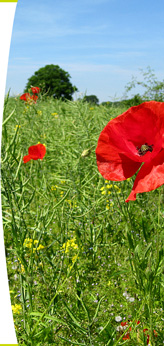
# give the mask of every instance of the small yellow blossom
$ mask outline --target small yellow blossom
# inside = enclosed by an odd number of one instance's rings
[[[20,313],[22,309],[21,305],[19,304],[14,304],[16,305],[11,305],[13,313],[16,314],[20,314]]]
[[[107,194],[106,193],[106,191],[104,190],[100,193],[103,195]]]
[[[59,187],[56,185],[55,185],[51,187],[51,190],[54,191]]]
[[[24,241],[23,246],[29,248],[33,247],[32,246],[33,240],[29,238],[26,238]]]
[[[19,129],[21,126],[22,125],[16,125],[15,130],[15,131]]]
[[[42,115],[42,111],[38,110],[37,109],[37,113],[39,116]]]
[[[121,192],[120,188],[116,185],[114,185],[114,187],[117,191],[118,193],[122,193]]]
[[[108,185],[110,184],[106,185],[106,188],[111,189],[112,188],[112,184]]]
[[[75,250],[78,249],[78,244],[76,244],[76,238],[75,237],[69,240],[65,243],[62,245],[64,246],[62,246],[65,251],[65,253],[69,253],[68,252],[73,249]]]
[[[55,112],[50,114],[56,118],[58,118],[59,114],[58,116],[58,113]]]
[[[37,247],[37,251],[38,251],[44,248],[45,247],[41,244]]]

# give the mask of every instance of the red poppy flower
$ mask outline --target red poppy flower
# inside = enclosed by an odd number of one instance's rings
[[[147,328],[143,330],[144,334],[145,334],[146,337],[147,335],[147,346],[149,344],[150,338],[149,334],[146,334],[145,332],[149,330]],[[156,331],[154,329],[153,333],[154,331],[154,336],[156,336],[157,338],[158,335]]]
[[[44,145],[40,143],[39,144],[31,146],[28,149],[28,155],[24,156],[23,159],[24,163],[26,163],[32,159],[35,160],[41,159],[41,161],[44,157],[46,153],[46,149],[45,145]]]
[[[40,88],[38,87],[31,87],[32,92],[33,94],[38,93],[40,92]]]
[[[137,325],[141,323],[139,320],[135,322],[137,323]]]
[[[21,98],[19,99],[26,101],[26,102],[30,102],[31,100],[36,102],[36,101],[38,98],[38,96],[34,94],[35,95],[30,95],[29,93],[25,93],[19,97]]]
[[[100,134],[96,151],[98,169],[104,178],[108,180],[119,181],[125,180],[135,174],[140,167],[140,169],[137,175],[131,192],[126,202],[136,199],[136,194],[153,190],[164,184],[164,103],[154,101],[150,101],[131,108],[119,116],[109,122]]]
[[[126,322],[121,322],[121,326],[123,326],[123,327],[129,324]]]
[[[21,95],[20,98],[21,100],[28,101],[31,97],[31,95],[29,93],[25,93]]]
[[[33,95],[29,97],[35,101],[38,99],[38,96],[34,94],[35,95]]]
[[[122,339],[125,340],[129,340],[130,338],[130,334],[128,333],[124,335]]]

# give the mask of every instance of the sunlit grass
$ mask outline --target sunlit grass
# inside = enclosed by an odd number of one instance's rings
[[[2,195],[4,232],[11,299],[17,336],[19,345],[114,345],[147,345],[147,337],[143,330],[148,328],[151,339],[151,345],[162,345],[163,341],[164,278],[163,255],[163,187],[147,194],[138,195],[136,202],[124,203],[133,186],[133,178],[123,182],[112,182],[104,180],[98,173],[95,154],[99,134],[109,120],[127,110],[117,107],[97,106],[93,107],[81,101],[65,102],[49,98],[40,100],[35,104],[24,103],[18,99],[11,98],[6,103],[4,113],[2,139]],[[33,161],[23,164],[23,156],[27,155],[29,146],[39,143],[45,144],[47,151],[43,160]],[[129,341],[122,338],[129,332],[120,323],[128,321],[127,328],[131,328]]]

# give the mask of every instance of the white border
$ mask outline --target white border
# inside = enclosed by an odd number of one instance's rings
[[[2,224],[1,203],[1,198],[0,200],[0,344],[17,344],[17,343],[13,321],[9,291],[8,280],[6,266],[6,262],[4,245],[3,230]],[[7,71],[9,52],[12,30],[14,17],[17,3],[15,2],[6,3],[4,2],[0,2],[0,146],[1,144],[1,139],[2,119],[5,90]]]

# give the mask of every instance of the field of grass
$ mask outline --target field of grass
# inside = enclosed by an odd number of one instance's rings
[[[3,223],[10,293],[17,338],[19,345],[42,346],[54,345],[113,346],[126,344],[130,346],[151,345],[164,345],[164,252],[163,248],[164,234],[164,211],[163,207],[164,197],[163,187],[148,193],[139,194],[135,202],[124,203],[133,185],[134,177],[122,182],[105,181],[97,169],[95,151],[100,132],[110,120],[123,112],[126,108],[102,106],[92,106],[80,100],[64,102],[40,96],[36,104],[25,103],[17,98],[7,98],[5,102],[3,123],[1,156],[2,162],[2,201]],[[27,155],[29,146],[39,143],[45,144],[47,152],[43,160],[32,160],[24,165],[23,156]]]

